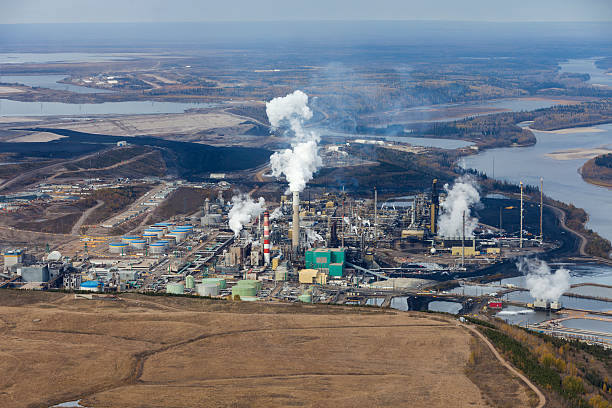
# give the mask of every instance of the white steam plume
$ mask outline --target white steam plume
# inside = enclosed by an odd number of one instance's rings
[[[308,246],[312,248],[315,243],[318,242],[325,242],[325,241],[321,235],[319,235],[316,231],[307,228],[306,231],[306,238]]]
[[[232,196],[232,207],[230,210],[228,215],[229,219],[229,228],[233,231],[235,236],[238,236],[244,225],[249,222],[254,218],[260,215],[260,213],[265,209],[265,201],[263,197],[260,197],[258,201],[252,200],[250,196],[246,194]]]
[[[282,207],[276,207],[273,212],[270,214],[269,219],[271,221],[275,220],[279,218],[283,215],[281,208]]]
[[[552,273],[550,268],[546,262],[535,259],[527,259],[523,258],[517,263],[517,267],[522,273],[526,275],[526,284],[532,297],[536,299],[540,299],[550,301],[557,301],[561,296],[565,292],[570,288],[569,278],[570,279],[569,271],[564,268],[559,268],[556,272]]]
[[[441,208],[441,213],[439,219],[439,234],[444,237],[451,238],[461,237],[463,228],[463,214],[465,211],[465,237],[473,237],[473,232],[478,223],[477,219],[471,216],[471,212],[470,207],[480,201],[480,196],[473,178],[462,176],[455,180],[451,189],[447,183],[444,187],[447,192],[445,200],[440,204]]]
[[[301,192],[312,178],[317,169],[322,166],[322,160],[318,153],[318,144],[320,140],[320,136],[317,132],[304,129],[303,125],[305,120],[312,118],[313,114],[308,105],[308,97],[304,92],[297,90],[284,97],[277,97],[266,103],[266,112],[273,129],[284,128],[288,134],[294,135],[291,144],[291,148],[273,154],[270,158],[272,173],[273,177],[285,176],[289,184],[289,190],[293,192]]]

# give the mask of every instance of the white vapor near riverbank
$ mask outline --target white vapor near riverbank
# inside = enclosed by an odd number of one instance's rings
[[[570,287],[569,279],[570,279],[569,271],[562,267],[553,273],[546,262],[535,259],[522,258],[517,264],[517,268],[526,276],[526,285],[529,290],[532,297],[536,299],[540,299],[550,301],[557,301]]]
[[[228,215],[229,219],[229,227],[234,232],[234,236],[238,236],[243,228],[243,226],[262,213],[265,208],[265,201],[263,197],[261,197],[256,201],[246,194],[232,196],[232,207],[230,210]]]
[[[322,166],[322,160],[318,153],[318,144],[320,140],[320,136],[317,132],[304,129],[304,121],[311,119],[313,114],[308,105],[308,95],[299,90],[282,97],[277,97],[266,103],[266,113],[273,129],[284,128],[286,134],[291,137],[291,148],[274,153],[270,158],[272,173],[273,177],[285,176],[289,184],[289,191],[294,192],[301,192],[312,178],[314,173]]]
[[[468,176],[462,176],[457,178],[450,189],[448,183],[444,187],[447,192],[447,196],[441,204],[441,212],[438,225],[440,235],[449,238],[457,238],[462,236],[463,222],[463,215],[465,212],[465,237],[472,237],[474,230],[478,224],[478,220],[471,216],[471,211],[470,207],[480,202],[480,196],[474,180]]]

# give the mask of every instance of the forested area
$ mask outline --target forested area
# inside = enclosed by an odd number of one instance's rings
[[[519,369],[545,393],[550,406],[585,408],[612,408],[612,352],[600,346],[590,345],[577,341],[569,341],[549,336],[536,334],[521,328],[509,325],[499,320],[485,321],[474,318],[467,318],[471,322],[477,324],[480,331],[491,340],[496,347],[513,365]]]

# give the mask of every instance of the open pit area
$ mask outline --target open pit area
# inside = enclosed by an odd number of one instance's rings
[[[454,319],[446,316],[365,308],[218,301],[177,297],[157,297],[128,294],[113,300],[76,299],[74,294],[6,290],[0,296],[0,340],[3,344],[0,362],[0,407],[47,407],[67,401],[79,400],[86,407],[281,407],[291,406],[324,407],[385,406],[442,407],[530,406],[525,386],[509,374],[490,353],[480,353],[479,366],[487,367],[487,375],[474,375],[470,357],[480,342]]]

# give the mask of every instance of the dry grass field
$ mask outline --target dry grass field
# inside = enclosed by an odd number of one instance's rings
[[[451,318],[435,315],[348,307],[264,304],[128,295],[122,295],[119,300],[76,300],[71,294],[11,291],[0,291],[0,407],[48,407],[61,402],[81,399],[84,406],[96,408],[113,407],[279,407],[295,406],[314,407],[388,407],[446,407],[529,406],[529,396],[525,386],[512,377],[490,356],[476,367],[468,365],[475,342],[474,337]],[[480,379],[472,371],[481,366],[492,371]]]

